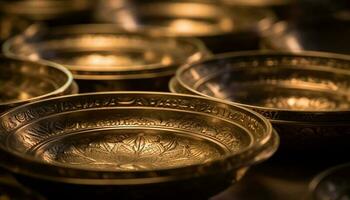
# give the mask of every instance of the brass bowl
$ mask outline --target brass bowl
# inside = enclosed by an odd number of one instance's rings
[[[346,164],[340,165],[329,169],[321,173],[315,177],[312,181],[310,185],[310,192],[313,200],[345,200],[350,198],[350,164],[348,163]]]
[[[188,62],[196,61],[210,54],[205,46],[198,40],[189,38],[183,39],[159,37],[149,35],[144,33],[127,31],[119,28],[112,24],[88,24],[86,25],[76,25],[59,27],[47,29],[42,26],[33,26],[24,34],[9,40],[4,46],[4,51],[6,54],[19,56],[34,60],[41,59],[53,61],[63,65],[71,71],[75,79],[80,83],[80,87],[83,92],[90,92],[110,90],[157,90],[161,87],[166,87],[168,80],[175,72],[178,66]]]
[[[217,2],[209,1],[185,1],[181,0],[169,1],[161,1],[157,0],[153,1],[131,0],[127,1],[103,0],[98,13],[98,18],[102,21],[110,23],[114,23],[130,30],[140,30],[164,36],[189,37],[195,37],[201,39],[212,52],[216,53],[241,50],[254,49],[259,47],[260,33],[274,23],[275,15],[268,10],[264,9],[252,9],[240,7],[229,7]]]
[[[335,53],[350,54],[350,48],[349,46],[350,40],[348,36],[350,32],[350,19],[334,19],[332,20],[324,20],[317,22],[291,22],[283,21],[279,22],[272,26],[269,30],[265,32],[265,36],[262,42],[262,46],[266,49],[281,50],[296,52],[300,52],[306,50],[331,52]]]
[[[77,18],[81,17],[82,14],[87,11],[90,10],[94,0],[39,0],[41,1],[35,0],[2,0],[0,3],[0,11],[9,15],[23,17],[30,20],[39,21],[44,21],[60,19],[66,18],[68,20],[73,21]]]
[[[49,196],[83,196],[106,195],[120,198],[157,197],[177,198],[182,197],[208,197],[224,189],[240,178],[249,167],[270,157],[275,151],[278,145],[278,137],[267,120],[258,114],[247,109],[200,97],[167,93],[133,92],[98,93],[61,97],[28,104],[14,109],[0,117],[0,147],[2,159],[1,166],[13,173],[25,184]]]
[[[347,146],[350,135],[350,98],[349,94],[350,86],[350,57],[339,55],[305,52],[300,54],[296,53],[270,52],[243,52],[222,55],[197,63],[184,66],[177,71],[175,83],[171,83],[171,90],[227,100],[256,111],[268,118],[281,136],[281,150],[288,150],[295,157],[303,157],[309,154],[323,156],[330,155]]]
[[[1,63],[0,66],[0,113],[19,105],[45,98],[62,95],[71,94],[76,94],[78,91],[77,85],[73,82],[72,74],[63,67],[52,63],[42,62],[32,62],[13,57],[8,57],[0,56]]]

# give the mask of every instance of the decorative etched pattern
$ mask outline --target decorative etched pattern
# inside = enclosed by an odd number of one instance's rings
[[[155,114],[151,117],[144,116],[150,113],[137,113],[141,116],[134,116],[138,114],[131,111],[128,114],[132,116],[123,115],[125,116],[116,115],[113,117],[105,118],[104,115],[110,115],[110,113],[100,113],[101,118],[96,117],[92,118],[87,115],[78,119],[70,119],[71,116],[67,115],[66,117],[58,119],[53,118],[49,118],[34,125],[20,129],[10,137],[10,141],[9,145],[17,151],[25,152],[28,149],[33,148],[41,143],[61,135],[70,134],[87,130],[113,128],[125,129],[132,128],[146,129],[148,128],[165,129],[179,132],[183,132],[185,131],[190,135],[202,136],[216,141],[221,144],[222,148],[225,148],[229,151],[233,152],[237,151],[248,143],[248,134],[240,134],[238,128],[223,122],[211,124],[204,120],[199,118],[197,119],[183,116],[169,117]]]
[[[207,101],[203,99],[196,99],[189,97],[180,97],[174,96],[158,97],[155,95],[131,95],[121,94],[119,95],[98,95],[91,98],[89,96],[73,97],[68,100],[63,99],[54,101],[49,101],[44,104],[38,105],[34,105],[31,107],[14,112],[2,118],[1,128],[7,132],[15,129],[35,119],[53,114],[81,110],[102,108],[125,107],[136,107],[167,108],[175,110],[181,110],[204,113],[226,119],[232,120],[245,127],[259,138],[265,133],[266,128],[260,120],[259,118],[251,115],[238,109],[220,105],[209,100]]]
[[[47,162],[57,162],[79,167],[108,170],[125,170],[129,171],[159,169],[166,168],[181,167],[194,164],[204,163],[219,157],[223,154],[221,149],[211,143],[201,141],[197,139],[163,132],[159,132],[151,134],[137,130],[133,131],[124,131],[130,133],[124,134],[110,134],[102,136],[87,137],[71,139],[67,142],[63,142],[52,146],[48,146],[44,153],[37,155]]]

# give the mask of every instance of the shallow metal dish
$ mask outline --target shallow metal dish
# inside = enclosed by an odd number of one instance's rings
[[[47,100],[21,106],[3,115],[0,119],[0,145],[2,160],[0,165],[13,173],[24,183],[50,196],[71,195],[75,196],[106,195],[122,198],[144,198],[153,196],[174,198],[185,197],[208,197],[224,189],[240,178],[249,166],[269,158],[275,151],[278,145],[278,137],[267,120],[258,114],[247,109],[200,97],[179,95],[169,93],[131,92],[118,93],[99,93],[71,96]]]
[[[42,0],[39,1],[35,0],[2,0],[0,3],[0,9],[2,13],[4,13],[15,16],[20,16],[30,20],[39,21],[56,20],[65,18],[69,21],[73,21],[82,16],[82,14],[88,10],[90,10],[94,0]]]
[[[348,37],[350,33],[350,19],[335,19],[333,20],[324,20],[317,22],[311,22],[307,23],[299,22],[288,22],[284,21],[276,23],[271,29],[267,31],[263,40],[262,45],[265,49],[281,50],[285,50],[289,51],[298,52],[305,50],[322,51],[346,54],[350,54],[350,46],[348,45],[350,42],[350,38]]]
[[[100,11],[98,16],[103,21],[112,22],[131,30],[137,30],[148,31],[158,35],[182,37],[196,37],[202,40],[210,50],[216,53],[237,50],[255,49],[259,47],[259,40],[261,31],[269,27],[274,20],[274,15],[266,9],[250,9],[247,7],[229,7],[213,1],[184,1],[180,0],[172,1],[143,1],[137,0],[127,1],[105,0],[102,1]]]
[[[207,60],[180,68],[176,75],[177,82],[171,84],[172,90],[180,90],[184,92],[228,100],[254,110],[269,118],[281,136],[281,149],[293,150],[295,157],[303,156],[309,153],[322,152],[320,155],[332,154],[333,150],[341,149],[348,144],[350,134],[350,58],[346,56],[306,52],[299,54],[295,53],[271,52],[243,52],[223,55]],[[296,153],[296,149],[302,152],[302,154]]]
[[[350,164],[344,164],[329,169],[321,173],[314,178],[310,185],[310,189],[312,197],[312,199],[317,200],[345,200],[350,199]]]
[[[74,94],[78,92],[78,89],[76,85],[73,81],[72,74],[62,66],[51,63],[43,62],[34,62],[22,60],[23,59],[0,56],[0,113],[19,105],[45,98],[67,94]]]
[[[205,46],[198,40],[188,38],[182,39],[153,36],[140,32],[132,32],[121,29],[112,24],[89,24],[87,25],[80,25],[66,26],[47,29],[43,27],[33,26],[25,34],[16,37],[8,41],[4,46],[4,51],[6,54],[19,56],[34,60],[43,59],[52,61],[64,65],[72,72],[74,77],[80,84],[82,91],[96,91],[124,89],[131,90],[157,89],[160,87],[166,87],[169,77],[174,74],[178,66],[188,62],[196,61],[210,54]]]

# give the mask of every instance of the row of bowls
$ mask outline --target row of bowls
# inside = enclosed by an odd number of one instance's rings
[[[181,195],[188,195],[189,190],[201,193],[191,193],[197,198],[207,197],[216,193],[230,185],[232,180],[238,181],[249,166],[265,160],[275,152],[278,145],[278,137],[272,128],[271,123],[281,136],[281,151],[287,149],[291,156],[311,158],[319,157],[325,159],[336,156],[333,152],[338,152],[346,148],[349,140],[347,132],[349,128],[348,118],[349,58],[341,55],[316,53],[243,52],[218,56],[182,66],[178,69],[176,77],[170,82],[169,87],[173,92],[198,94],[205,97],[159,93],[142,92],[97,93],[68,96],[39,101],[14,108],[1,116],[1,132],[2,167],[14,173],[21,182],[49,196],[53,195],[60,198],[67,194],[104,195],[130,198],[130,190],[139,192],[134,198],[168,195],[171,191]],[[13,68],[20,67],[19,72],[37,78],[39,73],[50,74],[46,68],[33,72],[35,62],[3,57]],[[51,62],[40,65],[61,69]],[[16,77],[16,74],[3,73],[9,77]],[[260,115],[250,110],[256,111],[268,118],[270,122]],[[64,192],[57,196],[57,188]],[[36,82],[36,87],[46,81],[40,83]],[[32,81],[29,77],[26,84]]]
[[[40,18],[46,19],[45,13],[50,16],[60,18],[56,15],[69,16],[62,22],[48,23],[52,26],[57,24],[86,23],[112,23],[119,27],[129,30],[147,31],[157,35],[179,37],[196,37],[202,40],[213,53],[242,50],[250,50],[259,48],[259,40],[264,39],[263,46],[267,48],[298,51],[303,50],[314,50],[335,51],[339,53],[347,53],[348,49],[346,45],[349,20],[349,12],[345,10],[340,10],[325,18],[315,19],[303,18],[274,24],[277,19],[274,13],[269,10],[269,6],[283,5],[289,1],[255,1],[245,4],[239,0],[218,3],[210,1],[183,1],[179,0],[166,2],[157,0],[147,1],[136,1],[111,0],[95,1],[77,0],[69,1],[65,0],[61,1],[42,0],[39,9],[35,0],[17,1],[0,1],[0,10],[2,14],[0,20],[2,41],[10,36],[26,28],[30,22],[41,22]],[[81,15],[80,10],[95,14],[95,16],[76,21]],[[198,12],[190,12],[194,9]],[[332,2],[331,6],[337,4]]]
[[[242,177],[249,166],[267,159],[276,151],[279,141],[275,128],[281,136],[281,152],[288,152],[288,157],[325,158],[337,156],[349,143],[349,60],[348,56],[316,53],[247,52],[213,56],[206,46],[215,53],[230,50],[252,48],[239,46],[237,41],[255,41],[257,31],[260,38],[263,29],[289,36],[278,40],[284,41],[287,46],[274,47],[274,39],[265,38],[263,47],[299,51],[310,47],[297,45],[304,42],[296,35],[285,34],[284,26],[276,25],[274,29],[268,29],[274,17],[244,17],[245,21],[225,14],[232,13],[212,3],[163,3],[143,4],[135,11],[113,4],[99,13],[102,20],[115,24],[97,24],[56,27],[32,26],[22,34],[6,42],[3,49],[7,57],[1,57],[4,64],[1,75],[1,97],[0,112],[5,112],[0,118],[1,166],[10,171],[23,183],[53,198],[72,197],[114,196],[120,198],[168,197],[172,194],[196,198],[208,197],[224,189]],[[90,92],[110,90],[166,90],[169,80],[177,70],[176,75],[169,84],[170,90],[179,93],[196,94],[204,97],[175,94],[142,92],[93,93],[40,100],[49,97],[78,93],[78,84],[81,92]],[[202,22],[191,12],[194,8],[202,11],[203,19],[215,19],[212,23]],[[344,49],[338,50],[326,45],[325,49],[315,49],[345,53]],[[238,16],[252,16],[248,10],[244,9]],[[188,36],[197,36],[202,42]],[[250,37],[243,40],[239,35]]]
[[[3,76],[3,81],[12,85],[8,88],[2,88],[2,93],[10,99],[23,98],[18,104],[10,103],[4,110],[10,107],[17,107],[1,115],[0,132],[2,167],[12,172],[21,183],[53,199],[65,197],[73,198],[105,196],[122,198],[137,198],[166,197],[170,194],[177,194],[173,198],[185,197],[202,198],[211,196],[223,190],[242,177],[249,166],[267,159],[276,151],[279,141],[277,134],[265,118],[249,110],[222,102],[199,97],[164,93],[136,92],[114,93],[95,93],[62,97],[46,100],[37,100],[48,97],[47,93],[55,93],[64,85],[75,85],[72,76],[82,89],[89,85],[96,85],[95,81],[103,82],[110,77],[114,80],[111,84],[121,85],[115,79],[131,76],[139,81],[142,87],[148,77],[152,82],[162,76],[171,77],[179,65],[196,61],[210,55],[203,44],[195,39],[186,39],[168,38],[120,30],[111,25],[81,25],[54,30],[52,36],[41,27],[33,26],[24,34],[8,41],[3,48],[8,56],[3,58],[6,64],[12,66]],[[27,86],[13,92],[20,82]],[[47,61],[42,59],[64,64],[65,68]],[[62,69],[53,74],[52,69]],[[64,81],[57,81],[61,75]],[[19,106],[30,101],[36,102]],[[163,82],[163,86],[167,87],[167,82]]]
[[[154,35],[148,32],[138,31],[130,31],[106,24],[90,25],[76,25],[46,29],[40,26],[33,26],[24,33],[6,42],[4,46],[4,52],[8,55],[36,61],[49,60],[63,65],[72,72],[75,80],[79,84],[81,92],[89,92],[119,90],[149,90],[166,91],[167,83],[178,67],[184,64],[189,63],[178,70],[176,76],[170,83],[170,88],[172,92],[193,94],[233,101],[260,113],[271,120],[282,136],[283,147],[290,147],[294,150],[304,151],[305,149],[317,151],[333,143],[332,147],[341,147],[347,144],[347,140],[338,139],[347,137],[348,125],[348,78],[347,70],[349,65],[349,58],[345,56],[319,53],[299,53],[251,52],[227,54],[213,57],[205,45],[198,40],[191,38],[171,38]],[[49,93],[61,87],[48,89],[44,85],[42,89],[34,91],[31,87],[27,87],[21,91],[8,91],[7,97],[35,95],[30,93]],[[336,148],[323,151],[331,154]],[[200,63],[195,62],[206,59]],[[15,78],[11,84],[15,84]]]
[[[111,197],[123,199],[166,198],[189,198],[200,199],[209,197],[223,190],[242,177],[249,167],[267,159],[276,151],[279,143],[278,136],[267,120],[255,112],[227,103],[194,96],[145,92],[94,93],[39,100],[48,97],[47,93],[53,93],[52,97],[60,94],[62,85],[73,85],[77,82],[81,91],[128,90],[128,87],[158,90],[166,90],[169,79],[180,65],[198,61],[212,55],[200,40],[187,37],[182,38],[161,36],[145,30],[139,31],[127,30],[111,25],[97,25],[77,25],[47,29],[43,26],[31,26],[25,33],[7,41],[4,46],[4,52],[9,57],[4,57],[13,72],[3,73],[3,81],[9,83],[11,87],[0,90],[6,98],[0,128],[1,167],[13,173],[18,181],[51,199],[70,198],[90,198]],[[12,91],[21,81],[27,87],[22,87],[16,91]],[[60,68],[62,72],[51,73],[53,68]],[[62,81],[56,81],[60,75],[67,78]],[[27,84],[36,78],[41,80],[32,84]],[[15,98],[22,98],[21,102],[12,102]],[[37,72],[32,65],[37,65],[41,67]],[[9,111],[4,111],[10,107],[16,107]],[[72,95],[77,91],[69,90]]]

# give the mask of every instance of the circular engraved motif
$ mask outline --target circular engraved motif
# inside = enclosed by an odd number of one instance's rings
[[[226,150],[221,146],[212,141],[206,140],[196,137],[190,137],[169,131],[139,130],[141,129],[129,130],[120,130],[94,131],[82,133],[44,144],[39,144],[37,149],[33,150],[34,154],[49,163],[63,163],[69,166],[76,166],[95,169],[125,170],[129,171],[159,169],[177,167],[181,167],[196,164],[204,163],[219,157],[224,154]]]

